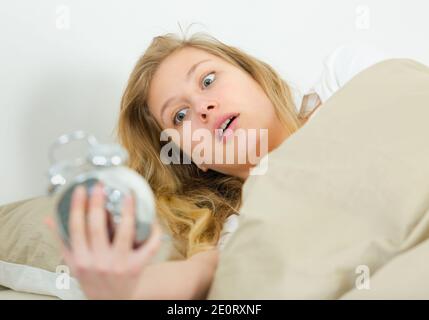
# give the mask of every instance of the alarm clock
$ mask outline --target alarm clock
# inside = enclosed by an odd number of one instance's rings
[[[128,152],[120,144],[100,144],[94,136],[83,131],[76,131],[60,136],[54,141],[49,150],[50,166],[48,172],[49,182],[48,193],[55,198],[55,216],[60,234],[66,245],[70,246],[69,239],[69,218],[72,194],[77,186],[83,185],[88,193],[88,200],[97,182],[102,184],[105,196],[105,210],[107,217],[107,224],[109,239],[113,240],[115,231],[121,220],[123,202],[126,195],[130,195],[134,198],[135,220],[135,234],[134,247],[138,246],[148,238],[155,218],[155,201],[153,193],[147,181],[135,171],[126,166],[128,159]],[[77,156],[69,156],[64,159],[58,159],[58,151],[69,143],[83,143],[85,152]]]

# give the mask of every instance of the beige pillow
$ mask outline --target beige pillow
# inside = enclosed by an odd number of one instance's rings
[[[53,216],[55,204],[54,198],[43,196],[35,198],[28,199],[5,205],[0,207],[0,285],[21,292],[52,296],[63,299],[81,299],[85,298],[76,280],[70,276],[69,287],[57,285],[61,270],[66,266],[62,258],[59,248],[59,243],[53,234],[43,222],[45,217]]]
[[[208,299],[288,299],[385,298],[429,298],[429,263],[427,251],[429,230],[429,68],[415,61],[406,59],[391,59],[379,63],[358,74],[323,105],[318,113],[300,130],[269,155],[267,174],[259,176],[251,176],[244,186],[244,202],[239,218],[239,228],[231,237],[220,256],[220,261]],[[407,283],[412,283],[413,288],[407,287]]]
[[[55,271],[56,267],[62,263],[62,259],[59,250],[59,245],[52,233],[43,222],[44,218],[48,216],[53,216],[54,208],[54,203],[52,199],[48,197],[38,197],[5,205],[0,207],[0,260],[8,262],[26,265],[41,268],[50,271]]]

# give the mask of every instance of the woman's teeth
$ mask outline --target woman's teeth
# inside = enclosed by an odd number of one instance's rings
[[[223,132],[227,127],[229,124],[235,117],[232,117],[224,121],[220,127],[220,128]]]

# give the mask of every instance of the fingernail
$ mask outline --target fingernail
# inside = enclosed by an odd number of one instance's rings
[[[78,185],[75,189],[75,192],[80,195],[82,195],[84,193],[85,189],[86,188],[82,185]]]
[[[103,192],[104,190],[103,184],[100,182],[98,182],[95,186],[95,192],[99,194]]]

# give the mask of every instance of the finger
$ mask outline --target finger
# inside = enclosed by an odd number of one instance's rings
[[[138,264],[144,264],[148,263],[150,258],[156,253],[160,246],[161,242],[161,238],[162,232],[159,224],[155,221],[152,226],[151,234],[147,240],[142,244],[140,248],[137,249],[135,255]]]
[[[108,249],[109,243],[108,235],[107,230],[107,221],[106,212],[104,208],[105,200],[105,196],[103,188],[101,184],[97,183],[93,188],[92,194],[89,203],[89,208],[88,221],[89,225],[90,241],[89,241],[91,248],[94,253],[100,253],[104,252]]]
[[[121,221],[115,234],[114,239],[114,247],[116,252],[122,255],[127,253],[132,247],[135,235],[135,211],[134,200],[131,195],[127,195],[124,200],[124,204],[122,212]]]
[[[85,186],[78,185],[75,189],[72,195],[70,214],[69,221],[69,229],[70,241],[72,250],[79,253],[86,252],[88,248],[86,233],[85,210],[87,198]]]

